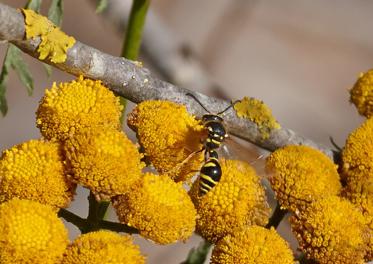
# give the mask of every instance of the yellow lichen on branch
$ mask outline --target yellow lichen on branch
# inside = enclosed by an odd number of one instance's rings
[[[273,116],[270,108],[261,101],[254,98],[245,97],[233,106],[236,111],[238,117],[245,118],[255,123],[258,127],[263,139],[268,139],[271,130],[281,128],[280,124],[276,120]]]
[[[39,59],[43,60],[47,58],[52,62],[57,63],[61,63],[65,61],[67,57],[66,54],[67,50],[72,47],[75,43],[75,39],[72,37],[67,35],[45,17],[36,13],[35,11],[28,9],[21,9],[25,17],[25,24],[26,38],[29,39],[37,37],[41,37],[41,42],[38,48],[39,55]]]

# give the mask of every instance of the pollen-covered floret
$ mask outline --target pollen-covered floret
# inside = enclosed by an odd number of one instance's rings
[[[61,140],[65,140],[78,132],[87,128],[93,128],[105,126],[120,129],[120,119],[122,107],[119,102],[119,99],[99,81],[95,81],[88,79],[84,79],[81,75],[78,79],[67,83],[62,83],[58,86],[54,83],[50,90],[46,90],[45,94],[40,103],[37,112],[37,126],[45,138],[50,139],[55,138]]]
[[[342,153],[343,168],[343,175],[344,179],[351,190],[356,189],[358,192],[362,185],[368,185],[373,186],[373,118],[371,118],[366,120],[363,124],[349,135]]]
[[[66,250],[61,264],[140,264],[145,264],[145,257],[141,255],[138,245],[133,245],[131,236],[125,235],[120,235],[116,233],[108,231],[98,231],[85,234],[82,235],[70,244]]]
[[[218,184],[213,187],[209,192],[201,196],[199,188],[199,180],[195,181],[190,191],[190,194],[197,210],[197,220],[196,231],[209,241],[213,243],[225,236],[232,233],[237,229],[243,228],[248,225],[265,225],[268,220],[270,212],[265,196],[264,189],[260,184],[259,178],[256,174],[254,169],[248,164],[242,161],[221,159],[220,163],[222,170],[222,176]]]
[[[212,253],[210,264],[235,264],[239,263],[262,264],[293,264],[294,262],[292,252],[288,244],[273,228],[269,230],[265,228],[257,226],[251,226],[243,229],[238,232],[235,232],[226,236],[217,242]]]
[[[195,226],[196,211],[190,198],[187,193],[183,188],[181,183],[176,183],[167,176],[163,175],[158,176],[147,172],[140,181],[136,182],[131,191],[114,199],[114,207],[121,222],[133,227],[137,228],[142,236],[155,242],[161,244],[167,244],[175,242],[178,240],[185,240],[191,236]]]
[[[359,78],[350,91],[350,100],[356,107],[360,115],[362,115],[368,118],[370,118],[373,114],[373,70],[370,70],[364,74],[362,73]]]
[[[312,201],[326,197],[330,195],[338,195],[341,190],[341,186],[339,176],[337,170],[337,166],[325,155],[319,151],[307,146],[296,146],[292,145],[281,148],[272,153],[266,160],[266,169],[270,176],[271,185],[282,208],[288,209],[292,211],[301,210],[305,208]]]
[[[59,263],[62,257],[64,251],[68,244],[68,239],[67,232],[61,220],[58,218],[54,208],[48,205],[43,205],[33,201],[13,199],[0,205],[0,263],[5,264],[52,264]]]
[[[141,177],[141,171],[145,164],[140,161],[142,157],[137,148],[127,137],[123,132],[112,128],[104,128],[106,129],[89,130],[79,133],[65,142],[65,150],[68,163],[71,168],[73,179],[78,183],[88,188],[94,193],[104,198],[107,198],[127,192],[132,184]]]
[[[181,181],[190,179],[200,168],[203,157],[202,152],[192,156],[187,162],[182,163],[193,151],[199,151],[202,147],[200,141],[204,131],[203,126],[191,115],[187,111],[185,106],[167,101],[157,101],[145,101],[137,105],[137,106],[129,116],[127,121],[129,126],[136,132],[139,142],[143,148],[146,156],[160,174],[168,173],[169,176],[176,181]]]
[[[44,204],[48,204],[57,208],[67,207],[72,199],[75,189],[74,184],[68,180],[60,145],[54,142],[48,142],[41,140],[32,140],[16,146],[4,151],[0,159],[0,203],[15,198],[33,200]]]
[[[313,203],[302,212],[298,212],[290,219],[293,232],[296,236],[302,250],[308,258],[316,259],[321,264],[338,263],[345,264],[349,264],[353,263],[360,264],[364,263],[364,255],[366,255],[368,238],[364,218],[362,214],[348,201],[336,196],[331,196],[317,201]]]

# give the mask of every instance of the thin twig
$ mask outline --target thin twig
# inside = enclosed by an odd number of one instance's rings
[[[132,61],[117,57],[111,56],[78,41],[67,51],[67,60],[63,63],[55,64],[47,60],[45,62],[73,75],[83,75],[89,78],[102,80],[112,91],[136,103],[146,100],[156,99],[167,100],[186,105],[190,113],[194,114],[200,118],[205,112],[194,100],[185,94],[189,92],[194,94],[203,104],[208,106],[214,112],[218,112],[227,107],[231,102],[222,100],[184,89],[158,79],[153,76],[149,70]],[[307,145],[319,149],[332,158],[333,154],[331,150],[308,139],[299,135],[290,129],[282,128],[271,131],[269,138],[264,139],[256,124],[246,119],[238,118],[234,110],[231,109],[224,114],[225,121],[230,133],[234,135],[249,141],[267,150],[273,151],[280,147],[291,144],[298,145]],[[0,3],[0,40],[9,40],[20,48],[25,52],[36,58],[39,56],[37,49],[41,39],[29,40],[24,40],[24,18],[22,14],[15,9]]]

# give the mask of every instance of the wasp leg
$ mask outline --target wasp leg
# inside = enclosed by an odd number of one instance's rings
[[[183,161],[178,164],[173,168],[165,173],[165,174],[170,175],[174,174],[175,173],[179,170],[191,159],[196,155],[204,150],[204,148],[200,149],[202,150],[194,151],[186,157]],[[193,172],[192,170],[191,172]]]

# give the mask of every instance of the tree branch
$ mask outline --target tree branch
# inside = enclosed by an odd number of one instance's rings
[[[178,86],[186,88],[205,91],[210,90],[221,90],[220,85],[214,81],[205,69],[190,45],[173,33],[170,27],[150,8],[148,12],[143,34],[142,51],[146,58],[157,71],[165,78]],[[128,22],[129,12],[132,0],[111,0],[102,15],[113,23],[121,34],[126,27]],[[96,4],[96,1],[90,0],[91,4]]]
[[[186,105],[189,112],[200,118],[205,112],[193,99],[186,95],[187,91],[193,93],[205,105],[213,112],[218,112],[227,107],[230,102],[211,97],[184,89],[158,79],[151,74],[149,70],[134,62],[122,58],[109,55],[82,43],[78,41],[67,53],[67,60],[63,63],[55,64],[47,60],[43,61],[73,75],[83,75],[89,78],[102,80],[112,91],[136,103],[146,100],[154,99],[175,101],[174,102]],[[332,158],[333,154],[331,150],[299,135],[290,129],[283,128],[272,131],[268,139],[264,140],[256,124],[248,120],[237,117],[234,110],[231,109],[225,113],[223,117],[231,134],[249,141],[265,149],[272,151],[278,148],[289,144],[302,145],[309,145],[322,151]],[[9,40],[31,56],[38,58],[37,48],[41,39],[29,40],[24,40],[24,18],[22,14],[16,10],[3,4],[0,4],[0,40]]]

